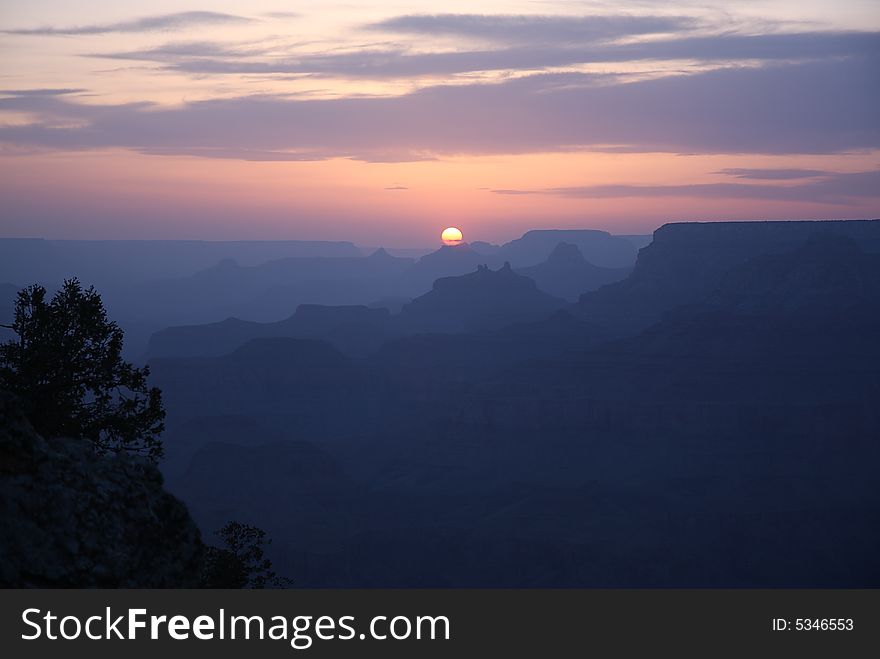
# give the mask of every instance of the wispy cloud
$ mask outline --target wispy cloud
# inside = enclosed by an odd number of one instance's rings
[[[367,25],[364,29],[377,30],[386,32],[435,36],[453,36],[507,43],[514,42],[541,43],[580,43],[612,40],[627,36],[676,32],[693,28],[698,24],[695,19],[688,17],[658,16],[608,15],[571,16],[452,14],[435,14],[431,15],[402,15]]]
[[[820,180],[792,185],[733,183],[718,183],[675,185],[604,185],[552,188],[539,193],[568,197],[597,199],[604,198],[647,198],[685,197],[711,199],[752,199],[770,201],[801,201],[839,205],[846,205],[859,198],[880,198],[880,170],[851,173],[828,173]]]
[[[726,168],[715,173],[742,179],[767,180],[792,180],[817,177],[828,175],[829,172],[822,170],[803,169],[791,168],[774,168],[770,169],[750,168]]]
[[[174,64],[191,60],[205,62],[215,60],[219,58],[233,58],[250,57],[270,53],[270,48],[257,43],[230,43],[211,41],[173,41],[153,47],[136,50],[107,53],[92,53],[84,56],[89,57],[122,60],[145,61]]]
[[[59,96],[82,93],[88,91],[82,88],[34,88],[32,89],[12,89],[6,90],[0,89],[0,97],[5,96],[30,98],[39,97],[50,97]]]
[[[188,11],[148,16],[125,21],[64,27],[47,26],[43,27],[4,30],[3,34],[56,36],[93,35],[111,33],[132,33],[162,31],[171,31],[200,26],[209,26],[250,23],[253,19],[230,14],[207,11]]]
[[[94,57],[158,62],[170,70],[198,75],[211,74],[305,74],[377,79],[462,74],[478,71],[513,70],[531,71],[562,66],[629,62],[690,60],[707,63],[737,63],[745,61],[762,61],[767,62],[876,56],[880,51],[880,32],[803,32],[786,34],[740,35],[733,34],[710,37],[682,37],[636,43],[574,46],[570,44],[529,44],[491,49],[438,52],[411,52],[403,48],[362,49],[350,52],[277,55],[269,58],[253,59],[266,50],[260,44],[232,46],[220,43],[199,43],[197,48],[184,48],[177,42],[144,50],[95,53]]]

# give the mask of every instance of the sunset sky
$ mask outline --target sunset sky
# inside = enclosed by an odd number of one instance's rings
[[[418,246],[435,244],[444,226],[460,226],[467,240],[506,241],[531,228],[600,228],[616,233],[648,233],[666,221],[688,220],[880,217],[880,4],[875,0],[796,0],[727,2],[502,2],[486,1],[325,3],[259,0],[231,2],[28,0],[0,5],[0,235],[63,238],[344,239],[367,245]]]

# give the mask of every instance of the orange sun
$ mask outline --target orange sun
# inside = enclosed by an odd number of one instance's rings
[[[449,227],[444,229],[441,235],[441,239],[445,245],[457,245],[461,243],[463,239],[462,231],[455,227]]]

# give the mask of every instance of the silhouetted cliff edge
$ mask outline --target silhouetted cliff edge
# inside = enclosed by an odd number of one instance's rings
[[[540,320],[564,306],[565,301],[539,290],[534,281],[513,271],[508,262],[499,269],[494,271],[483,265],[478,266],[476,271],[462,276],[441,278],[436,280],[431,291],[415,299],[404,307],[400,318],[412,328],[419,328],[425,331],[474,331],[484,329],[497,329],[513,323]]]
[[[11,397],[0,391],[0,581],[2,587],[114,587],[155,588],[197,586],[204,546],[184,504],[163,489],[162,477],[156,467],[144,459],[121,454],[96,455],[91,442],[68,439],[45,439],[36,434]]]
[[[676,223],[664,225],[655,231],[652,243],[640,250],[635,268],[628,278],[582,295],[574,311],[585,319],[622,334],[634,334],[659,321],[665,312],[679,306],[699,303],[715,291],[728,271],[758,256],[782,254],[796,249],[808,242],[816,234],[832,235],[851,239],[865,253],[880,253],[880,220],[864,220],[860,221],[795,221]]]

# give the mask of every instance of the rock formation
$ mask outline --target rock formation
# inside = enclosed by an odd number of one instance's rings
[[[145,459],[122,454],[97,455],[89,441],[68,439],[45,439],[36,434],[11,397],[0,391],[0,581],[3,587],[110,587],[143,588],[192,587],[197,585],[203,552],[200,534],[183,503],[164,490],[159,470]]]

